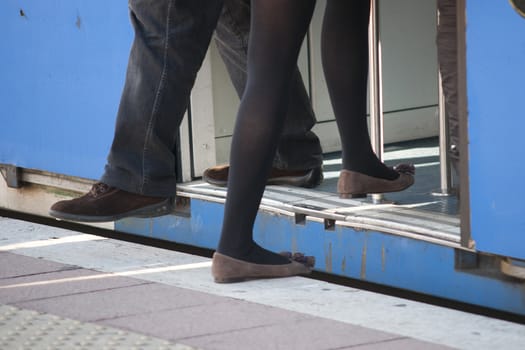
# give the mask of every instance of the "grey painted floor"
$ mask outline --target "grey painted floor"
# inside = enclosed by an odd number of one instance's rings
[[[433,204],[420,207],[424,210],[429,210],[446,214],[454,215],[458,215],[458,201],[456,195],[446,196],[437,196],[432,194],[440,191],[441,187],[438,138],[430,138],[388,145],[385,148],[385,163],[390,166],[393,166],[400,163],[410,163],[415,165],[416,169],[416,180],[413,186],[402,192],[385,194],[385,198],[400,204],[411,204],[427,202],[433,202]],[[337,181],[341,167],[340,153],[334,153],[325,156],[324,165],[325,181],[316,189],[325,192],[336,193]],[[360,201],[369,202],[373,201],[370,196],[366,199]]]
[[[214,284],[211,277],[209,259],[5,218],[0,218],[0,349],[193,349],[442,349],[449,348],[472,349],[521,349],[525,339],[525,328],[517,324],[300,277],[256,281],[234,284]]]

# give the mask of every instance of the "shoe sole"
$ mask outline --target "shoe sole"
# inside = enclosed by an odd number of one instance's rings
[[[134,217],[145,218],[162,216],[171,213],[173,209],[173,198],[168,198],[165,200],[155,204],[133,210],[123,213],[113,215],[101,216],[94,216],[73,214],[52,210],[48,211],[50,215],[57,219],[63,220],[83,222],[109,222],[118,220],[129,217]]]

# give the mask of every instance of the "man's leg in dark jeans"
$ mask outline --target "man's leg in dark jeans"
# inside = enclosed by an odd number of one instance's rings
[[[102,182],[126,191],[151,196],[167,197],[176,194],[176,158],[174,151],[178,129],[188,105],[190,93],[208,47],[222,7],[222,0],[130,0],[131,19],[135,30],[135,37],[129,60],[126,81],[118,113],[115,134]]]
[[[322,179],[322,151],[318,137],[311,130],[316,122],[315,116],[301,76],[298,69],[296,69],[291,86],[290,97],[284,130],[273,162],[273,178],[275,182],[310,187],[318,185]],[[217,26],[215,40],[220,53],[237,93],[241,98],[246,82],[246,70],[248,41],[250,25],[250,0],[225,0],[223,10]],[[208,169],[203,178],[212,183],[224,185],[227,177],[226,167]],[[268,181],[272,184],[272,175]],[[210,173],[215,178],[209,179]]]
[[[83,221],[110,221],[129,216],[154,216],[169,212],[170,197],[176,194],[176,158],[174,151],[179,126],[188,104],[191,89],[206,52],[222,8],[222,0],[129,0],[130,18],[136,32],[129,59],[126,80],[117,117],[114,139],[100,184],[94,185],[91,191],[82,197],[53,204],[50,215],[64,219]]]

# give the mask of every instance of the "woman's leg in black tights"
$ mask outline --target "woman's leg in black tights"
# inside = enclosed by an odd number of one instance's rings
[[[371,176],[392,180],[397,178],[399,174],[386,166],[378,159],[372,149],[368,130],[366,113],[368,68],[368,25],[370,9],[370,0],[328,0],[323,22],[322,37],[322,58],[324,72],[342,143],[342,161],[343,169],[355,171]]]
[[[255,243],[252,236],[252,229],[283,125],[287,105],[289,85],[297,60],[298,54],[312,15],[315,1],[311,0],[253,0],[252,8],[250,42],[248,52],[248,77],[246,89],[242,98],[235,126],[231,149],[228,189],[222,232],[217,252],[241,260],[262,264],[284,264],[290,262],[286,258],[262,248]]]

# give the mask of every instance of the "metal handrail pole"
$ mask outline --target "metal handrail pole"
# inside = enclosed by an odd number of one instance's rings
[[[381,49],[378,0],[371,0],[371,8],[369,30],[369,68],[370,88],[370,134],[372,146],[378,158],[382,161],[384,157],[383,130],[383,114],[382,91],[382,78]],[[373,203],[380,203],[383,199],[383,194],[372,194]]]
[[[439,67],[439,61],[438,64],[438,107],[439,129],[439,150],[440,172],[440,189],[431,193],[434,195],[439,196],[447,196],[451,194],[451,187],[452,178],[450,169],[449,148],[448,120],[446,116],[446,107],[441,74]],[[437,20],[439,26],[439,11],[437,11]]]
[[[451,189],[451,177],[449,157],[448,148],[449,150],[448,123],[447,117],[446,119],[445,100],[443,91],[441,74],[439,74],[439,85],[438,89],[439,97],[438,101],[439,115],[439,147],[440,169],[441,191],[442,194],[449,194]]]

